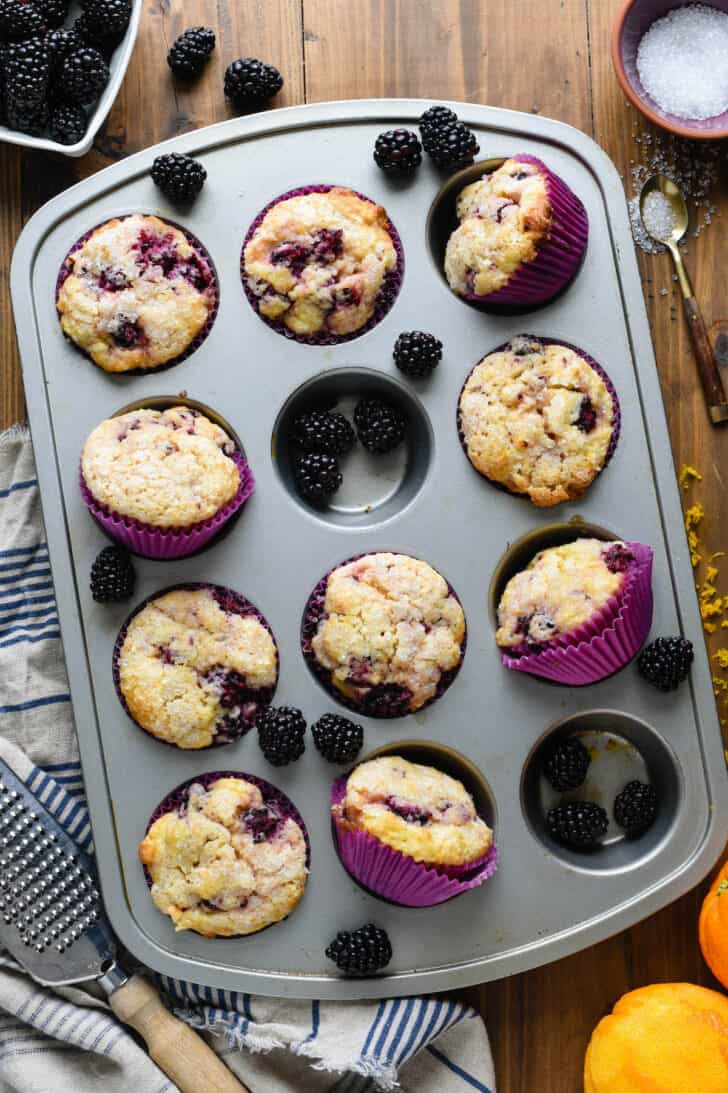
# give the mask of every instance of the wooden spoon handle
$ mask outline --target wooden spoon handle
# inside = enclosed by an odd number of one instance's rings
[[[684,306],[692,341],[699,373],[711,420],[715,424],[728,423],[728,406],[722,380],[708,337],[706,327],[695,296],[684,297]]]
[[[112,1009],[119,1019],[136,1030],[146,1042],[151,1057],[183,1093],[250,1093],[249,1089],[242,1085],[216,1054],[192,1028],[176,1018],[163,1006],[156,989],[146,980],[136,974],[110,995],[109,1000]]]

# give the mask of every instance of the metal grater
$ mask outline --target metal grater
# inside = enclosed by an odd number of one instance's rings
[[[108,991],[127,978],[116,969],[114,939],[101,905],[95,866],[88,854],[81,850],[5,763],[0,760],[0,944],[39,981],[49,984],[74,983],[99,978]]]

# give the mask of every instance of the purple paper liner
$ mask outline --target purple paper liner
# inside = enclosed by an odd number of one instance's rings
[[[205,589],[212,591],[220,606],[243,616],[252,615],[267,629],[274,643],[276,650],[276,680],[270,688],[250,688],[250,699],[245,703],[253,708],[240,719],[234,730],[227,732],[219,732],[210,744],[204,748],[190,749],[178,749],[184,751],[204,751],[211,747],[219,747],[233,742],[251,730],[261,706],[266,706],[271,703],[278,683],[280,672],[280,657],[276,638],[266,618],[252,602],[242,595],[226,587],[207,582],[183,582],[163,588],[147,597],[134,608],[121,627],[112,651],[112,676],[117,696],[123,708],[133,723],[164,746],[178,748],[176,744],[158,737],[133,717],[121,689],[119,662],[122,648],[129,626],[134,618],[147,604],[173,591]]]
[[[258,317],[269,327],[290,340],[306,345],[318,346],[342,344],[359,337],[377,325],[386,315],[393,305],[399,292],[404,274],[404,249],[399,233],[387,215],[387,229],[397,255],[397,263],[395,269],[386,274],[377,301],[374,314],[361,328],[346,335],[337,335],[325,330],[308,336],[297,334],[288,329],[281,320],[271,319],[261,314],[259,307],[259,299],[249,286],[244,263],[245,248],[265,216],[276,204],[293,197],[314,193],[325,193],[337,187],[333,184],[316,184],[296,188],[286,192],[269,202],[256,217],[246,233],[240,255],[240,276],[245,295]],[[351,190],[359,198],[372,204],[379,204],[371,198],[357,191]]]
[[[586,252],[589,228],[588,216],[584,205],[568,186],[537,157],[519,153],[509,158],[534,165],[545,175],[547,193],[552,209],[552,222],[549,236],[538,245],[537,255],[532,261],[522,263],[504,286],[486,296],[466,292],[463,298],[482,307],[507,307],[528,308],[545,304],[562,291],[576,275]]]
[[[255,784],[261,791],[264,804],[275,809],[282,819],[292,818],[302,830],[306,848],[306,867],[310,872],[311,852],[310,839],[306,825],[300,813],[290,798],[273,784],[264,779],[246,772],[231,770],[224,770],[204,773],[189,779],[179,785],[162,800],[150,817],[145,829],[145,837],[154,822],[166,813],[186,808],[190,786],[200,784],[206,789],[214,782],[223,778],[237,778]],[[284,921],[285,917],[251,933],[233,935],[215,936],[214,940],[226,940],[234,938],[249,937]],[[147,867],[142,866],[147,886],[151,891],[153,882]]]
[[[305,606],[301,624],[300,637],[302,654],[311,672],[329,694],[346,707],[360,715],[381,719],[390,719],[419,713],[434,703],[447,691],[459,672],[465,656],[467,644],[467,618],[461,648],[460,661],[456,667],[442,671],[435,695],[414,711],[409,708],[410,691],[393,683],[371,687],[367,695],[358,700],[343,693],[333,684],[330,671],[320,664],[313,651],[312,642],[321,621],[325,616],[325,597],[328,578],[337,569],[370,554],[382,552],[368,551],[351,557],[339,563],[325,574],[315,586]],[[447,582],[449,591],[462,606],[461,600],[451,584]]]
[[[481,885],[496,872],[499,858],[497,847],[493,844],[487,854],[474,862],[462,867],[446,867],[418,862],[399,851],[393,849],[366,832],[349,828],[340,817],[340,806],[345,794],[348,776],[341,776],[334,782],[331,793],[333,838],[342,864],[354,879],[374,895],[403,906],[416,907],[434,906]]]
[[[61,329],[64,338],[79,354],[108,375],[121,376],[138,376],[152,373],[157,374],[175,366],[190,357],[205,340],[209,334],[216,319],[219,308],[219,281],[216,268],[209,252],[194,234],[178,223],[161,217],[156,217],[166,224],[182,232],[187,240],[204,263],[211,276],[209,295],[212,301],[212,306],[204,326],[183,352],[165,363],[148,368],[139,368],[118,372],[108,371],[94,361],[93,357]],[[60,289],[71,272],[67,262],[96,231],[111,220],[123,220],[132,215],[151,216],[156,215],[151,213],[132,214],[128,213],[107,218],[90,229],[75,242],[65,256],[56,280],[55,301],[57,306]],[[61,316],[57,309],[57,316],[60,324]]]
[[[627,574],[622,588],[586,622],[574,630],[556,637],[538,652],[513,650],[509,653],[501,651],[501,661],[505,667],[573,686],[583,686],[608,677],[627,665],[640,650],[649,632],[652,620],[653,600],[651,581],[653,554],[651,547],[628,541],[627,545],[635,554],[636,562]]]
[[[183,528],[158,528],[110,510],[96,501],[85,480],[81,469],[79,473],[79,486],[83,502],[95,520],[107,535],[133,553],[152,560],[168,560],[185,557],[195,554],[220,533],[229,520],[240,511],[255,490],[255,480],[251,469],[241,452],[237,450],[230,456],[238,468],[240,476],[239,488],[234,498],[208,520]]]
[[[615,453],[620,436],[622,418],[620,401],[615,388],[606,370],[589,354],[579,347],[562,339],[553,339],[534,335],[517,335],[491,350],[486,356],[506,350],[515,337],[523,337],[537,341],[544,345],[560,345],[578,354],[602,379],[611,397],[613,410],[612,431],[610,441],[602,467],[590,484],[578,497],[582,496],[605,469]],[[460,404],[465,387],[472,373],[485,358],[481,358],[469,372],[459,392],[456,416],[457,430],[461,447],[474,470],[495,487],[519,499],[530,500],[527,493],[517,493],[498,481],[490,478],[474,466],[470,458],[461,425],[461,415]],[[561,503],[571,503],[575,498]]]

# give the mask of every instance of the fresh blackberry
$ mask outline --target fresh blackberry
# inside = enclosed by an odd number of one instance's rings
[[[351,449],[357,440],[350,422],[342,414],[323,410],[313,410],[301,414],[294,420],[291,431],[291,439],[306,452],[322,452],[332,455],[343,455]]]
[[[433,105],[422,114],[419,120],[420,129],[424,139],[425,134],[431,134],[438,130],[449,128],[459,121],[457,114],[449,108],[442,105]]]
[[[6,120],[9,128],[35,136],[41,135],[47,127],[49,113],[47,104],[44,99],[40,104],[27,106],[6,100]]]
[[[90,586],[94,601],[101,603],[125,600],[133,594],[135,580],[135,572],[130,557],[120,546],[113,545],[104,548],[97,556],[91,569]]]
[[[229,65],[224,75],[224,95],[238,108],[242,109],[259,105],[276,95],[283,86],[283,79],[279,71],[273,66],[251,57],[244,57],[236,60]]]
[[[61,26],[64,22],[68,14],[69,0],[30,0],[31,5],[40,13],[47,28],[56,28]]]
[[[294,473],[298,489],[304,497],[314,501],[321,501],[332,495],[341,486],[343,479],[338,462],[334,456],[319,452],[310,452],[297,459],[294,465]]]
[[[346,973],[358,975],[371,975],[383,969],[390,963],[393,954],[390,940],[385,930],[370,922],[354,931],[340,931],[325,950],[326,956],[335,963],[340,970]]]
[[[315,746],[319,752],[329,763],[347,763],[353,761],[363,746],[363,730],[361,726],[337,714],[328,713],[321,716],[312,727],[312,734]]]
[[[575,789],[582,785],[585,779],[591,760],[589,752],[577,737],[569,737],[557,745],[547,756],[543,765],[543,773],[554,789],[561,792]]]
[[[33,37],[42,37],[48,28],[41,12],[35,7],[23,0],[0,0],[0,42],[20,42]]]
[[[607,812],[599,805],[593,802],[573,801],[558,806],[548,811],[546,821],[549,834],[560,842],[566,845],[581,848],[593,847],[597,844],[600,837],[606,833],[608,826]]]
[[[87,117],[83,108],[75,104],[60,102],[52,108],[49,123],[49,130],[51,138],[58,143],[65,145],[77,144],[84,136],[87,126]]]
[[[298,759],[305,751],[305,738],[306,722],[300,710],[296,708],[282,706],[277,708],[266,706],[259,713],[256,720],[260,748],[266,760],[274,766],[282,766]]]
[[[645,783],[632,779],[616,797],[614,803],[614,819],[629,835],[641,833],[651,826],[656,817],[658,808],[658,797],[655,788],[650,784]]]
[[[74,28],[61,28],[52,31],[47,35],[46,40],[52,71],[58,68],[62,60],[70,53],[81,48],[83,44],[82,38]]]
[[[405,374],[412,377],[424,377],[429,376],[439,363],[442,357],[442,342],[432,334],[420,331],[402,332],[396,340],[393,352],[394,363]]]
[[[46,98],[50,76],[50,60],[48,48],[41,38],[33,38],[7,48],[5,59],[5,91],[9,106],[20,108],[39,108]]]
[[[676,636],[677,637],[659,637],[642,651],[637,662],[638,669],[641,675],[661,691],[666,692],[676,689],[688,676],[694,657],[694,650],[691,640]]]
[[[377,398],[365,398],[360,400],[355,409],[354,418],[359,440],[369,452],[383,454],[392,450],[400,444],[404,438],[406,430],[406,418],[396,407]]]
[[[197,26],[184,31],[174,42],[167,55],[167,63],[176,76],[183,78],[192,78],[200,72],[209,58],[215,46],[215,35],[212,29],[202,26]]]
[[[151,176],[154,182],[168,198],[175,202],[188,202],[194,200],[202,189],[207,175],[206,168],[197,160],[181,153],[171,153],[156,157],[151,168]]]
[[[98,51],[108,64],[114,52],[121,42],[124,35],[112,34],[106,34],[104,28],[91,23],[85,13],[77,18],[71,28],[81,40],[82,44]]]
[[[433,130],[423,137],[423,145],[426,152],[437,166],[451,169],[464,166],[473,162],[474,157],[479,151],[479,146],[475,136],[469,128],[463,123],[458,121],[449,127]]]
[[[109,80],[109,68],[101,53],[92,47],[83,47],[67,55],[61,63],[56,84],[57,91],[71,101],[84,105],[92,104],[101,94]]]
[[[385,171],[397,174],[412,174],[422,162],[422,146],[415,133],[403,128],[382,132],[376,139],[373,156],[378,167]]]
[[[98,32],[101,37],[108,38],[115,37],[120,38],[125,33],[131,17],[132,5],[131,0],[81,0],[81,5],[85,19],[89,27]]]

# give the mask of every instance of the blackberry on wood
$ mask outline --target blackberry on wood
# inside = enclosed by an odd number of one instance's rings
[[[404,415],[395,407],[377,398],[366,398],[359,401],[355,409],[354,418],[359,440],[368,451],[379,454],[387,453],[397,447],[404,438],[406,430],[406,421]]]
[[[236,60],[229,65],[224,75],[224,94],[238,108],[257,106],[276,95],[283,87],[283,79],[280,73],[274,66],[250,57],[244,57]]]
[[[642,651],[637,662],[638,669],[641,675],[661,691],[666,692],[676,689],[688,676],[694,657],[694,649],[690,640],[677,636],[675,637],[659,637]]]
[[[215,46],[215,34],[211,29],[203,26],[197,26],[184,31],[174,42],[167,55],[167,63],[176,76],[183,78],[192,78],[200,72],[209,58]]]
[[[132,595],[135,582],[135,573],[129,554],[119,546],[113,545],[105,548],[98,554],[92,566],[90,584],[93,599],[100,603],[125,600]]]
[[[336,457],[320,452],[311,452],[297,459],[294,465],[294,474],[299,491],[306,497],[315,501],[321,501],[330,496],[337,491],[343,480]]]
[[[614,817],[617,823],[629,834],[639,834],[646,830],[655,820],[658,808],[658,798],[656,790],[651,784],[643,783],[638,780],[633,780],[628,783],[615,799],[614,806]]]
[[[383,969],[390,963],[393,954],[391,943],[386,932],[371,922],[353,931],[340,931],[326,949],[326,956],[335,963],[340,970],[346,973],[358,975],[371,975]]]
[[[294,420],[290,438],[306,452],[322,452],[332,455],[342,455],[349,451],[356,442],[355,434],[350,423],[342,414],[323,410],[312,410],[301,414]]]
[[[344,717],[330,713],[321,716],[312,726],[312,734],[315,746],[319,752],[329,763],[347,763],[353,761],[363,746],[363,730],[361,725],[355,723]]]
[[[548,831],[554,838],[565,845],[580,848],[589,848],[595,846],[608,829],[608,819],[606,811],[599,805],[593,802],[573,801],[558,806],[548,811],[546,819]]]
[[[385,171],[397,174],[412,174],[420,164],[422,159],[422,146],[416,134],[403,128],[383,132],[377,137],[373,154],[376,165]]]
[[[171,153],[156,157],[151,168],[151,176],[156,185],[174,202],[186,202],[194,200],[202,190],[207,174],[205,167],[192,157],[178,153]]]
[[[427,377],[436,368],[442,357],[442,342],[432,334],[420,331],[401,332],[394,345],[393,355],[396,366],[405,374],[412,377]]]
[[[276,708],[267,706],[260,711],[256,719],[256,723],[260,748],[266,760],[274,766],[282,766],[298,759],[305,751],[305,738],[306,722],[300,710],[296,708],[283,706]]]
[[[555,790],[562,792],[575,789],[582,785],[584,781],[592,759],[587,749],[577,737],[570,737],[557,745],[548,755],[543,765],[543,773]]]

